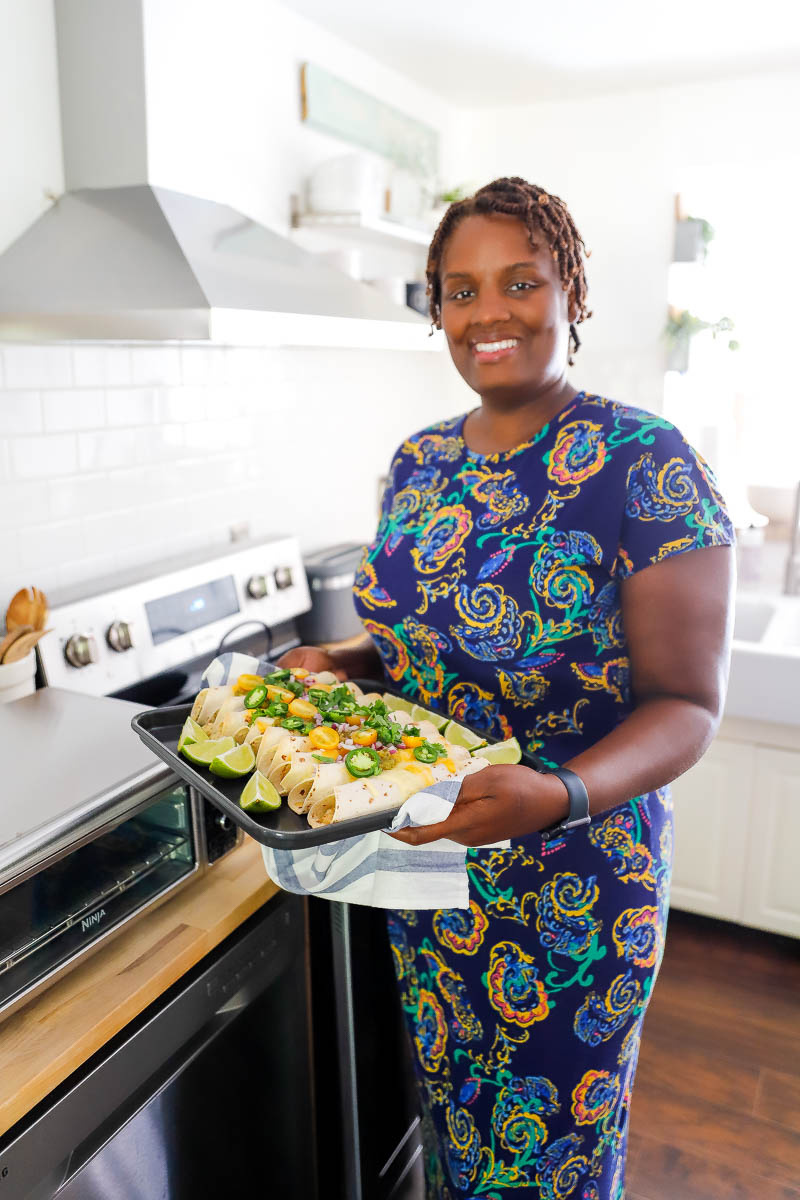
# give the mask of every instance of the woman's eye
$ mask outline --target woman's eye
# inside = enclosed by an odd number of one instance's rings
[[[516,281],[510,285],[510,290],[518,289],[523,290],[527,290],[535,288],[537,285],[528,281]]]
[[[473,294],[470,289],[465,288],[458,291],[450,294],[449,299],[453,300],[457,300],[462,299],[469,296]]]

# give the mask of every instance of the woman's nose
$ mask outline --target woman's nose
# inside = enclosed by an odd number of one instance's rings
[[[476,299],[475,306],[472,313],[473,323],[486,326],[509,320],[511,315],[507,297],[501,290],[493,289],[481,289]]]

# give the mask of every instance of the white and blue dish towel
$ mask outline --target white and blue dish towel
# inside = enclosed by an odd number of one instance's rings
[[[444,838],[423,846],[410,847],[379,831],[296,850],[279,850],[262,846],[267,875],[285,891],[381,908],[419,910],[445,908],[468,908],[469,888],[465,863],[466,847]],[[431,824],[447,819],[460,789],[461,776],[440,782],[410,797],[391,821],[391,830]],[[203,675],[203,686],[219,686],[234,681],[242,673],[266,674],[277,668],[267,660],[236,653],[226,653],[213,660]],[[499,848],[508,848],[508,841],[491,844]]]

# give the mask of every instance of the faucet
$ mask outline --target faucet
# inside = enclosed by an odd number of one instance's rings
[[[786,566],[784,592],[788,595],[800,595],[800,483],[798,483],[795,500],[788,556]]]

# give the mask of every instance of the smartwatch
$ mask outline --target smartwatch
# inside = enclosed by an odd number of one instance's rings
[[[566,818],[556,825],[540,831],[541,839],[546,842],[562,833],[581,826],[588,825],[591,821],[588,792],[583,782],[577,774],[567,768],[559,767],[552,770],[548,769],[544,773],[557,776],[563,783],[567,791],[569,802],[569,812]]]

